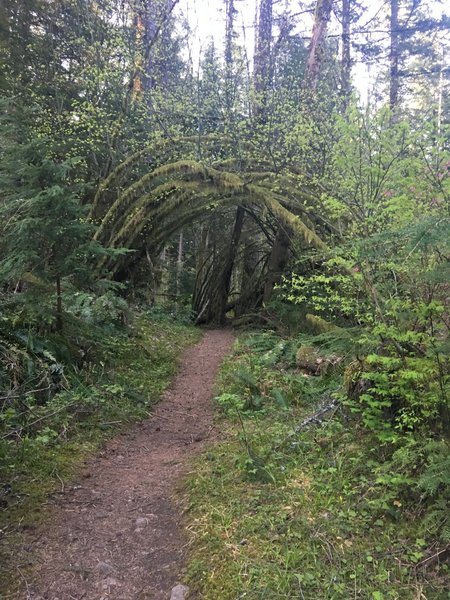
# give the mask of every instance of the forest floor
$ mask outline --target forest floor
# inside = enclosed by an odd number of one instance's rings
[[[22,592],[16,597],[37,600],[120,600],[169,599],[172,588],[182,579],[186,541],[176,500],[177,484],[188,469],[190,458],[213,440],[216,434],[213,420],[211,399],[217,370],[224,357],[230,350],[233,340],[232,332],[225,330],[210,330],[199,343],[185,352],[176,379],[154,410],[150,418],[109,441],[99,453],[87,461],[84,469],[77,480],[69,485],[61,482],[61,490],[49,500],[49,514],[42,527],[24,537],[17,561],[33,567],[17,573],[23,578]]]

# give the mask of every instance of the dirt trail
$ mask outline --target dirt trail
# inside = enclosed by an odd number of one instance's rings
[[[185,537],[179,524],[180,516],[172,500],[177,481],[185,473],[190,457],[207,444],[213,434],[211,398],[217,369],[231,346],[233,337],[230,331],[215,330],[207,332],[201,342],[185,353],[176,379],[148,420],[110,441],[101,453],[89,461],[83,476],[55,500],[47,530],[34,540],[31,547],[35,565],[36,581],[28,580],[26,589],[20,597],[36,600],[148,600],[166,600],[183,572]]]

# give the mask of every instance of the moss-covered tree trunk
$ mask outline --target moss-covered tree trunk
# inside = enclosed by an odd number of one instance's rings
[[[263,302],[266,303],[270,301],[275,285],[281,282],[283,273],[289,259],[290,237],[285,227],[281,226],[278,229],[272,248],[269,259],[267,269],[267,276],[264,288]]]

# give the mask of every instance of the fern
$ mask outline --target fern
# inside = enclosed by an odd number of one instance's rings
[[[258,385],[256,377],[247,369],[241,367],[233,373],[233,377],[237,382],[245,387],[249,390],[251,394],[259,396],[260,394],[260,389]]]
[[[450,502],[450,450],[449,445],[445,442],[431,442],[424,449],[430,451],[428,463],[418,482],[419,487],[424,490],[425,494],[430,497],[435,497],[438,493],[443,493],[448,496]]]
[[[278,388],[273,388],[271,391],[271,396],[275,401],[275,402],[279,408],[287,410],[289,406],[288,400],[282,390]]]

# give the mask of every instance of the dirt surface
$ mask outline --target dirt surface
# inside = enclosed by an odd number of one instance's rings
[[[207,331],[201,342],[185,353],[175,382],[165,394],[149,419],[110,441],[100,454],[90,460],[83,475],[54,500],[46,531],[39,533],[31,545],[32,561],[36,565],[34,581],[29,577],[20,598],[39,600],[137,600],[144,599],[165,600],[170,598],[171,589],[181,579],[184,562],[185,537],[174,498],[177,482],[186,471],[189,459],[209,442],[214,434],[211,400],[217,370],[233,341],[232,333],[225,330]]]

